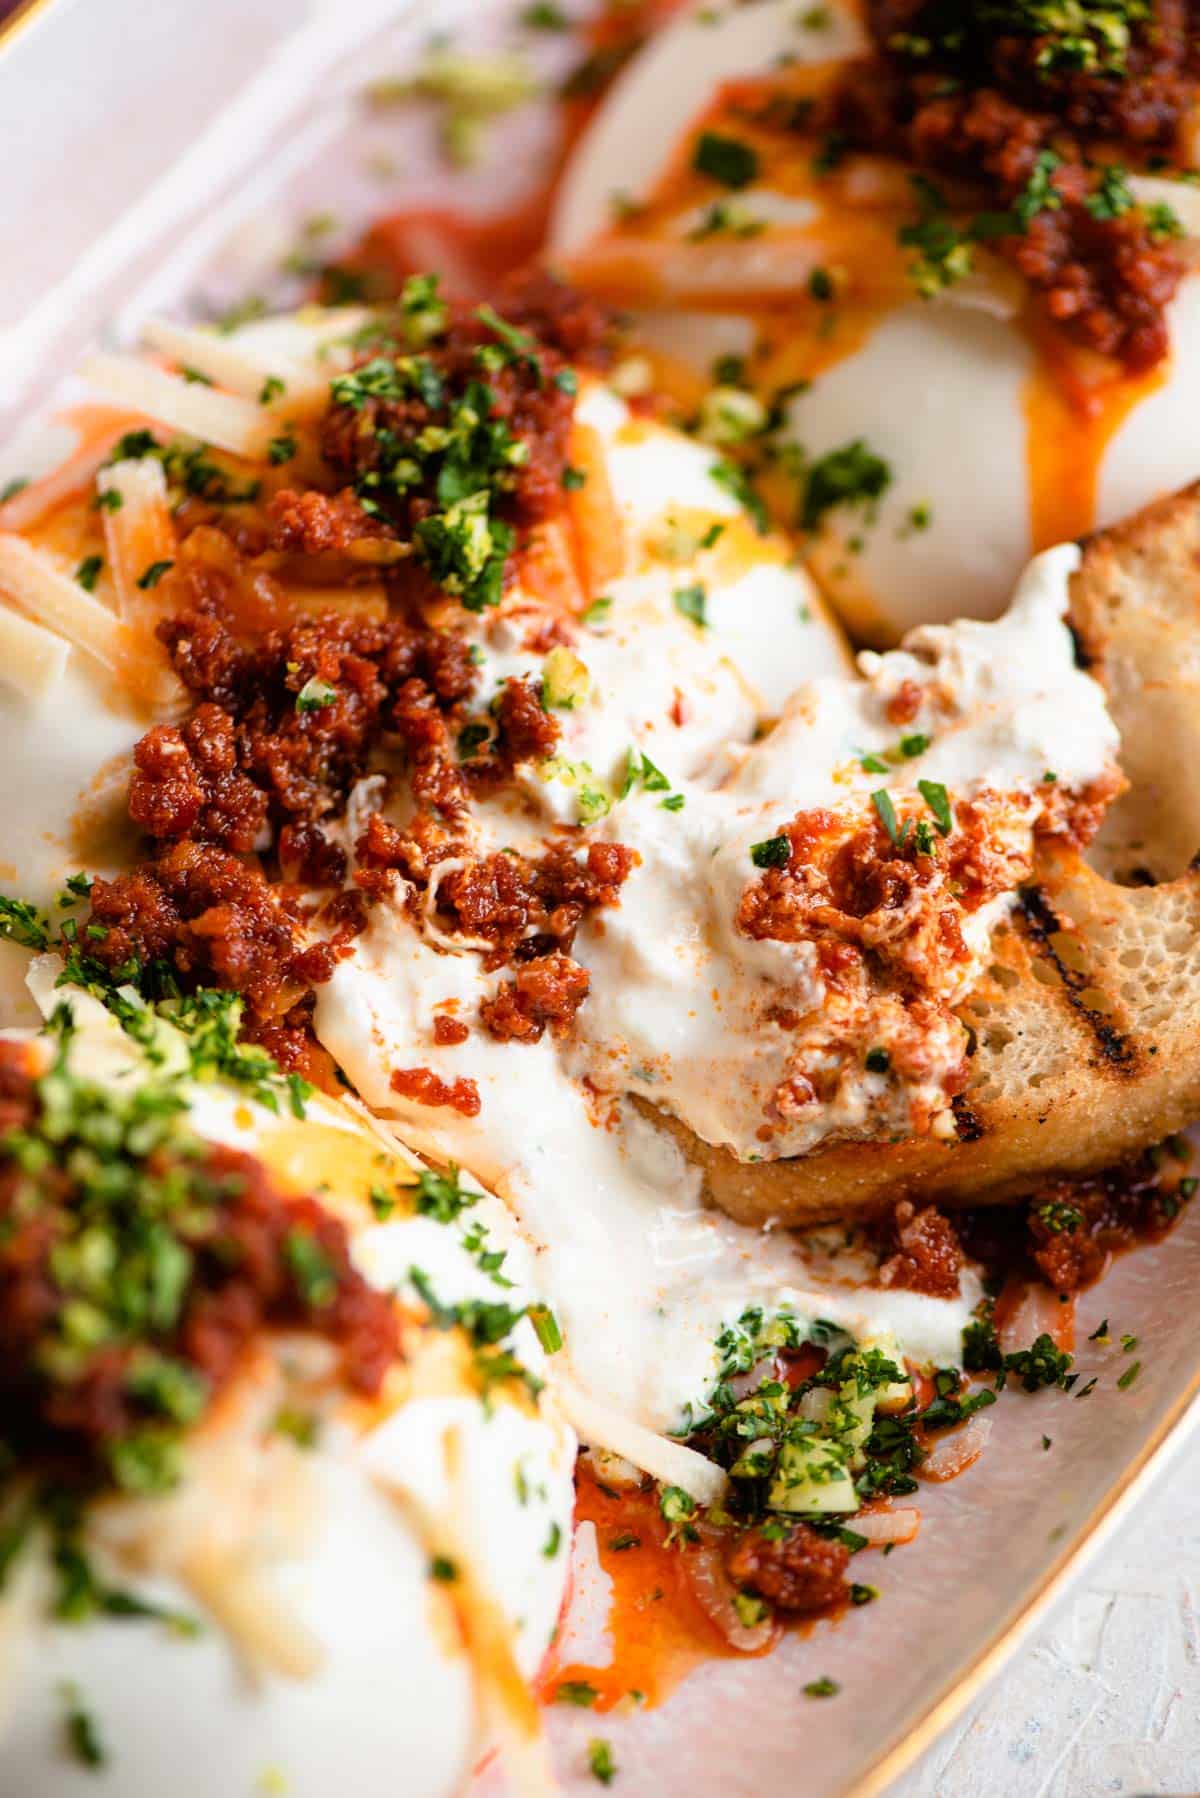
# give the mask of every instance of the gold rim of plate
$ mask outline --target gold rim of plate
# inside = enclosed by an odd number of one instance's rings
[[[1068,1546],[1059,1553],[1016,1610],[970,1658],[962,1670],[929,1703],[900,1739],[883,1749],[865,1771],[844,1791],[844,1798],[876,1798],[933,1745],[996,1674],[1064,1590],[1085,1551],[1098,1545],[1103,1534],[1116,1526],[1177,1436],[1182,1440],[1185,1424],[1200,1423],[1200,1371],[1197,1367],[1185,1391],[1175,1400],[1139,1454],[1123,1468],[1103,1498],[1095,1505]]]

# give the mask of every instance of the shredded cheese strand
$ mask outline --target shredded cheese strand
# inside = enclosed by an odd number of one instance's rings
[[[602,1448],[628,1461],[663,1484],[678,1486],[699,1504],[707,1506],[722,1501],[729,1487],[726,1472],[700,1453],[648,1429],[608,1405],[589,1396],[568,1379],[554,1373],[553,1389],[562,1411],[582,1441],[590,1446]]]
[[[122,460],[102,470],[96,480],[100,494],[117,494],[120,504],[103,510],[104,531],[109,568],[115,585],[119,615],[127,622],[143,618],[148,610],[159,612],[152,593],[138,585],[156,564],[173,562],[178,545],[170,512],[165,471],[157,457]]]
[[[34,699],[41,697],[62,677],[71,648],[65,639],[4,605],[0,605],[0,678]]]
[[[207,1549],[188,1555],[179,1568],[179,1577],[228,1634],[248,1671],[256,1678],[271,1672],[297,1681],[313,1678],[323,1665],[324,1655],[320,1644],[298,1616],[254,1569],[234,1556]]]
[[[462,1445],[459,1427],[450,1425],[441,1438],[450,1503],[437,1515],[409,1488],[378,1472],[373,1475],[381,1486],[410,1515],[420,1531],[430,1557],[441,1557],[453,1564],[457,1577],[442,1587],[458,1619],[488,1724],[495,1736],[508,1784],[517,1798],[556,1798],[559,1789],[550,1764],[538,1706],[516,1660],[513,1627],[488,1587],[470,1516],[469,1498],[462,1472]]]
[[[126,646],[125,633],[116,616],[20,536],[0,532],[0,589],[27,615],[44,624],[112,670],[116,670]]]
[[[191,382],[129,355],[101,354],[88,359],[82,371],[85,378],[106,393],[178,433],[248,459],[264,457],[278,422],[267,411],[241,397]]]

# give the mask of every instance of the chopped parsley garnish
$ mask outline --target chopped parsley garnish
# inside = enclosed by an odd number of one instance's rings
[[[749,185],[756,179],[759,169],[758,155],[752,146],[738,139],[712,131],[703,131],[698,140],[692,157],[692,166],[695,171],[711,178],[732,189],[739,189]]]
[[[593,1738],[588,1745],[588,1760],[589,1770],[593,1778],[605,1786],[610,1785],[616,1777],[617,1769],[610,1743],[601,1738]]]
[[[50,946],[51,934],[49,923],[32,903],[0,895],[0,937],[38,953],[44,952]]]
[[[286,391],[286,384],[280,377],[273,375],[267,375],[258,394],[258,403],[263,406],[269,405],[282,396]]]
[[[523,361],[530,367],[540,382],[541,368],[535,339],[527,332],[510,324],[489,304],[481,304],[476,309],[475,317],[493,332],[498,341],[499,354],[488,354],[486,349],[480,353],[481,365],[486,369],[508,362]],[[573,385],[565,391],[574,391]]]
[[[1118,1388],[1124,1390],[1131,1386],[1137,1378],[1141,1370],[1141,1361],[1135,1361],[1124,1371],[1117,1381]]]
[[[808,466],[798,522],[805,531],[815,530],[830,511],[842,506],[869,507],[885,493],[893,478],[889,464],[870,450],[863,439],[857,439],[840,448],[832,451]]]
[[[447,1304],[439,1299],[427,1274],[415,1265],[408,1269],[409,1281],[428,1310],[431,1323],[439,1330],[462,1329],[472,1344],[474,1351],[473,1367],[485,1399],[494,1385],[509,1380],[520,1381],[532,1396],[536,1396],[543,1384],[502,1345],[527,1313],[527,1307],[516,1309],[504,1302],[469,1299],[457,1304]]]
[[[1073,1383],[1070,1372],[1073,1362],[1072,1354],[1058,1349],[1048,1334],[1042,1333],[1029,1348],[1004,1356],[1001,1379],[997,1385],[1002,1385],[1010,1374],[1016,1377],[1026,1392],[1032,1393],[1049,1386],[1058,1386],[1067,1391]]]
[[[591,824],[608,815],[611,809],[612,801],[608,793],[585,783],[579,786],[577,799],[580,824],[584,826]]]
[[[593,629],[597,628],[607,621],[613,602],[611,596],[600,596],[591,602],[581,615],[581,622],[586,626]]]
[[[676,610],[684,617],[700,628],[706,628],[708,623],[706,608],[707,604],[707,593],[703,584],[698,582],[674,590],[673,601]]]
[[[413,348],[419,348],[434,339],[444,331],[448,318],[446,303],[440,296],[437,274],[414,274],[405,280],[400,299],[400,314],[406,342]]]
[[[897,233],[899,244],[917,252],[909,266],[909,274],[918,293],[925,299],[933,298],[971,273],[974,265],[973,251],[969,235],[952,222],[942,190],[923,176],[917,175],[909,177],[919,208],[917,221],[902,226]]]
[[[165,559],[151,563],[137,580],[138,589],[147,590],[153,589],[174,565],[173,560]]]
[[[267,460],[271,466],[281,466],[294,458],[298,448],[297,438],[292,434],[285,432],[273,438],[269,443],[267,449]]]
[[[837,1695],[841,1689],[840,1684],[827,1676],[822,1676],[804,1685],[803,1691],[806,1696],[814,1698],[825,1698]]]
[[[550,1308],[542,1304],[536,1304],[529,1307],[528,1315],[542,1348],[548,1354],[553,1354],[559,1351],[563,1345],[561,1330],[554,1313]]]
[[[791,840],[785,833],[751,845],[750,854],[753,864],[760,869],[784,867],[790,861],[792,852]]]
[[[593,688],[591,677],[586,665],[567,645],[559,644],[550,649],[543,663],[541,689],[541,702],[544,709],[558,708],[572,711],[592,694]]]
[[[337,1291],[337,1278],[332,1265],[325,1251],[311,1234],[302,1230],[293,1230],[286,1239],[284,1245],[284,1257],[306,1304],[316,1309],[324,1308],[333,1302]]]
[[[865,773],[887,773],[891,767],[899,765],[905,761],[917,758],[931,746],[932,739],[924,733],[912,733],[901,738],[896,746],[885,748],[879,753],[872,752],[859,755],[859,765]]]
[[[472,1256],[479,1268],[500,1288],[511,1288],[514,1283],[500,1272],[507,1257],[507,1250],[491,1250],[486,1247],[488,1233],[485,1226],[476,1219],[464,1233],[461,1240],[464,1251]]]
[[[671,786],[667,775],[644,753],[632,747],[627,754],[626,769],[619,796],[625,799],[638,783],[646,792],[667,792]]]
[[[813,173],[819,176],[831,173],[841,165],[850,147],[850,139],[843,133],[832,131],[825,135],[811,165]]]
[[[886,1049],[877,1047],[869,1050],[866,1055],[864,1064],[868,1072],[879,1073],[887,1073],[890,1067],[890,1055]]]
[[[686,1435],[728,1471],[732,1486],[728,1505],[738,1521],[755,1522],[767,1538],[783,1539],[797,1515],[852,1550],[865,1546],[865,1539],[851,1529],[843,1537],[840,1519],[867,1499],[916,1491],[914,1474],[925,1458],[927,1434],[952,1428],[996,1400],[994,1391],[967,1392],[957,1369],[943,1368],[934,1374],[934,1396],[922,1410],[903,1365],[882,1347],[850,1343],[835,1324],[816,1319],[802,1334],[794,1316],[782,1313],[770,1321],[761,1310],[752,1310],[719,1337],[720,1373],[705,1416],[686,1418]],[[753,1388],[733,1384],[753,1369],[771,1365],[777,1352],[801,1346],[803,1340],[828,1349],[827,1360],[814,1374],[794,1385],[769,1372]],[[681,1502],[668,1521],[684,1523],[690,1514]]]
[[[946,789],[943,784],[921,779],[918,783],[918,790],[933,813],[940,833],[944,836],[949,835],[953,827],[953,816]]]
[[[324,709],[334,704],[337,698],[337,692],[331,685],[313,675],[296,694],[295,711],[301,715]]]
[[[519,15],[519,22],[525,29],[550,32],[561,32],[569,29],[570,22],[566,14],[551,0],[533,0],[533,3],[526,6]]]
[[[978,1411],[991,1406],[996,1400],[996,1393],[987,1387],[964,1397],[961,1387],[958,1372],[944,1369],[934,1375],[935,1396],[922,1414],[922,1423],[927,1430],[951,1428],[961,1423]]]
[[[467,760],[473,758],[493,736],[492,728],[488,723],[479,722],[466,725],[459,733],[457,739],[457,748],[460,759]]]
[[[30,481],[28,477],[14,477],[5,483],[0,489],[0,504],[3,504],[15,497],[29,487]]]
[[[231,334],[242,326],[264,317],[268,311],[267,300],[260,294],[251,293],[228,307],[214,321],[217,331],[226,335]]]
[[[451,392],[430,356],[381,354],[331,383],[331,400],[363,414],[370,400],[401,402],[411,395],[436,415],[422,428],[399,432],[377,426],[368,415],[361,428],[374,437],[376,456],[356,480],[355,491],[367,514],[387,516],[389,506],[422,500],[412,533],[414,551],[438,585],[474,612],[499,603],[505,563],[515,543],[514,529],[499,516],[498,506],[529,457],[529,442],[511,432],[505,420],[493,414],[494,392],[484,379],[464,378],[460,392]],[[533,339],[488,308],[479,308],[479,316],[497,338],[476,352],[481,367],[519,360],[540,373]],[[428,342],[445,326],[435,290],[425,286],[413,297],[406,288],[401,310],[413,298],[412,316],[417,320],[440,319]]]
[[[552,1520],[549,1529],[546,1541],[543,1546],[541,1551],[544,1558],[553,1559],[558,1555],[562,1542],[562,1531],[561,1526],[557,1520]]]
[[[10,1428],[36,1427],[58,1386],[88,1379],[100,1355],[120,1355],[122,1401],[116,1425],[87,1451],[91,1471],[130,1493],[158,1493],[172,1488],[179,1476],[182,1432],[201,1415],[210,1394],[209,1381],[174,1346],[201,1256],[219,1253],[227,1215],[244,1188],[244,1175],[223,1169],[186,1127],[186,1099],[171,1079],[151,1078],[131,1089],[94,1084],[75,1075],[70,1065],[71,1017],[63,1006],[52,1023],[60,1042],[55,1062],[34,1084],[35,1110],[28,1125],[8,1131],[0,1159],[20,1173],[50,1232],[49,1269],[54,1300],[40,1320],[28,1353],[36,1374]],[[338,1281],[317,1243],[294,1232],[283,1245],[283,1259],[303,1300],[315,1304],[335,1295]]]
[[[1149,0],[988,0],[987,4],[975,9],[983,30],[991,36],[1022,35],[1039,39],[1035,68],[1044,76],[1060,72],[1078,71],[1117,76],[1125,74],[1132,27],[1150,17]]]
[[[584,1681],[565,1680],[556,1687],[553,1696],[555,1702],[572,1705],[582,1708],[593,1708],[599,1695],[595,1687]]]
[[[660,1513],[670,1527],[667,1538],[668,1544],[680,1540],[695,1540],[696,1533],[691,1520],[696,1516],[698,1508],[696,1501],[681,1487],[669,1486],[662,1489],[660,1495]]]
[[[179,1637],[193,1638],[201,1634],[202,1626],[194,1616],[148,1601],[126,1589],[107,1585],[97,1574],[82,1545],[83,1510],[78,1495],[64,1487],[49,1487],[42,1492],[35,1507],[26,1516],[27,1527],[37,1519],[44,1523],[50,1538],[52,1567],[57,1584],[51,1612],[60,1622],[81,1623],[98,1616],[135,1621],[159,1622]]]
[[[1165,202],[1156,200],[1144,208],[1148,234],[1152,242],[1158,243],[1183,237],[1185,233],[1184,225],[1175,210]]]
[[[1015,202],[1014,209],[1020,230],[1026,232],[1034,219],[1040,212],[1061,210],[1062,198],[1051,179],[1062,161],[1053,151],[1043,150],[1038,156],[1030,179]]]
[[[273,1432],[290,1440],[298,1447],[307,1451],[315,1448],[320,1437],[320,1420],[315,1412],[286,1404],[277,1411],[272,1423]]]
[[[1086,198],[1085,207],[1092,217],[1102,221],[1116,219],[1132,210],[1136,204],[1135,196],[1130,187],[1126,171],[1117,165],[1110,165],[1103,170],[1097,188]]]
[[[102,1769],[108,1763],[108,1755],[94,1715],[86,1706],[78,1687],[73,1682],[64,1682],[60,1688],[60,1693],[65,1705],[64,1727],[67,1746],[74,1759],[84,1766],[94,1770]]]
[[[894,804],[888,789],[876,789],[870,796],[871,801],[882,824],[893,844],[900,846],[902,840]]]
[[[462,1188],[457,1166],[451,1163],[443,1174],[424,1167],[419,1173],[417,1185],[416,1209],[419,1214],[428,1216],[440,1223],[448,1223],[457,1219],[463,1211],[478,1203],[479,1194]]]
[[[771,415],[763,401],[742,388],[716,386],[704,396],[696,422],[696,430],[705,441],[718,445],[732,445],[744,443],[766,431],[771,422]]]
[[[205,446],[174,440],[162,445],[150,430],[138,430],[124,435],[115,446],[109,458],[109,465],[126,459],[139,460],[151,458],[161,461],[168,484],[181,492],[217,505],[252,503],[261,489],[258,480],[236,485],[231,473],[214,462]],[[114,488],[98,494],[94,503],[102,509],[118,510],[122,502],[121,494]]]
[[[1048,1231],[1054,1235],[1072,1231],[1081,1227],[1083,1223],[1083,1215],[1077,1208],[1060,1201],[1048,1201],[1035,1206],[1034,1214]]]
[[[438,141],[445,160],[455,168],[468,168],[479,162],[485,150],[487,124],[531,99],[537,90],[533,74],[522,56],[497,50],[471,55],[455,48],[444,40],[433,43],[415,75],[383,78],[371,82],[365,93],[375,106],[391,106],[417,100],[432,102],[439,108]]]
[[[456,1564],[451,1558],[436,1554],[429,1562],[429,1575],[435,1581],[441,1583],[455,1583],[458,1578],[458,1569]]]
[[[769,521],[765,503],[754,487],[750,476],[743,468],[732,462],[722,460],[713,464],[710,469],[711,478],[725,489],[746,511],[760,534],[766,534]]]
[[[702,241],[711,237],[722,235],[745,239],[761,234],[766,228],[765,220],[755,216],[742,202],[731,199],[723,199],[710,204],[687,233],[689,241]]]
[[[997,1370],[1002,1367],[1002,1357],[997,1332],[989,1314],[971,1321],[963,1329],[963,1368],[970,1373]]]
[[[103,567],[103,558],[98,554],[92,554],[83,559],[75,570],[74,578],[79,585],[89,592],[94,590]]]

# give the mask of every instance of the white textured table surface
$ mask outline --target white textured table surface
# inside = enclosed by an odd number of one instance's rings
[[[1003,1672],[910,1773],[889,1789],[888,1798],[1100,1798],[1100,1794],[1159,1794],[1190,1798],[1200,1794],[1200,1441],[1199,1434],[1165,1470],[1082,1577]]]

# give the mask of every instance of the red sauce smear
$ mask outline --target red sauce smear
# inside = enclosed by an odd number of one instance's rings
[[[661,1516],[657,1492],[605,1486],[583,1462],[579,1465],[576,1484],[576,1523],[590,1522],[595,1526],[600,1564],[613,1583],[608,1625],[613,1641],[613,1657],[609,1666],[552,1662],[542,1680],[542,1696],[552,1702],[575,1684],[595,1691],[594,1709],[605,1712],[634,1693],[641,1696],[633,1701],[651,1705],[661,1702],[696,1666],[715,1657],[740,1659],[700,1606],[687,1575],[687,1549],[667,1544],[668,1526]]]

